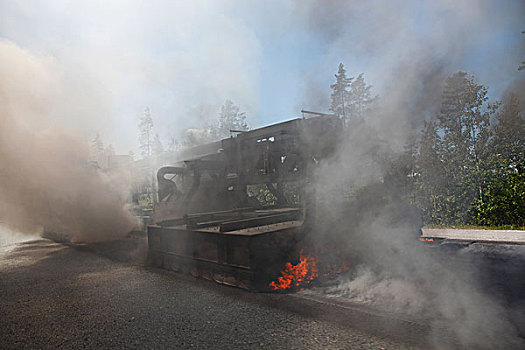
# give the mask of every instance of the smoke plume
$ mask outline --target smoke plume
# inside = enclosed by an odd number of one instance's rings
[[[363,123],[350,124],[349,132],[335,157],[320,163],[315,189],[320,199],[315,244],[336,241],[360,266],[349,279],[326,292],[366,303],[379,304],[394,310],[421,312],[446,321],[464,347],[517,348],[520,344],[507,312],[499,302],[484,294],[476,284],[473,271],[464,271],[459,275],[442,256],[431,255],[417,243],[418,214],[401,202],[399,193],[385,182],[389,159],[396,157],[410,134],[439,110],[444,79],[460,69],[474,74],[497,98],[509,87],[523,95],[523,77],[515,70],[525,55],[523,48],[509,45],[522,38],[524,2],[478,1],[309,1],[254,3],[230,1],[173,3],[168,1],[100,4],[80,4],[60,1],[38,1],[30,6],[5,0],[0,6],[7,19],[0,22],[1,33],[18,44],[3,40],[0,46],[0,219],[14,227],[26,227],[43,223],[48,230],[66,231],[78,240],[106,239],[127,231],[133,223],[124,209],[125,182],[88,165],[89,151],[84,139],[71,130],[93,126],[117,112],[121,121],[111,133],[129,149],[134,142],[136,121],[128,117],[148,106],[161,109],[156,124],[164,128],[189,128],[198,110],[214,111],[227,97],[239,102],[243,109],[278,121],[288,117],[278,105],[291,100],[297,113],[301,108],[327,111],[330,85],[338,63],[343,61],[351,77],[364,71],[366,82],[373,85],[381,103],[366,115]],[[301,88],[304,98],[291,98]]]
[[[10,42],[2,41],[0,45],[0,109],[0,165],[0,219],[8,225],[24,232],[40,224],[46,231],[67,235],[72,241],[90,241],[111,239],[122,236],[133,227],[133,219],[125,209],[126,189],[126,179],[117,174],[105,174],[89,163],[90,157],[89,148],[85,139],[72,130],[53,126],[53,115],[70,95],[52,59],[31,55]]]
[[[424,120],[436,115],[439,110],[444,80],[449,75],[463,68],[478,53],[484,51],[483,40],[491,39],[490,28],[505,21],[516,24],[519,15],[504,18],[492,1],[480,1],[474,9],[469,2],[438,1],[425,5],[413,2],[347,2],[343,1],[325,2],[311,1],[300,4],[307,26],[330,42],[330,55],[359,54],[369,57],[365,72],[378,87],[379,103],[365,115],[363,122],[350,122],[348,132],[336,155],[319,166],[315,183],[318,200],[316,227],[311,238],[313,245],[338,247],[354,260],[354,271],[337,285],[323,291],[328,294],[346,297],[353,301],[429,318],[433,326],[434,346],[440,348],[440,330],[444,327],[455,336],[460,346],[468,348],[517,348],[524,345],[509,310],[498,300],[484,292],[476,280],[476,270],[462,271],[444,255],[431,253],[417,241],[421,223],[417,210],[404,203],[399,188],[388,182],[389,163],[399,155],[409,136],[419,129]],[[497,77],[506,76],[506,84],[512,83],[512,91],[522,85],[523,77],[517,77],[516,63],[506,63],[507,71],[485,66],[480,81],[495,81]],[[428,23],[414,24],[413,11],[419,11]],[[496,65],[495,53],[487,53],[483,58]],[[351,65],[346,65],[352,77],[355,73]],[[361,38],[355,35],[354,28],[360,28]],[[496,86],[501,94],[508,86]],[[413,32],[418,27],[421,33]]]
[[[388,180],[389,161],[398,154],[391,142],[383,137],[389,132],[379,130],[381,123],[364,123],[352,125],[339,150],[333,158],[320,163],[315,184],[317,200],[315,227],[310,238],[310,244],[321,249],[328,246],[338,250],[350,258],[353,264],[352,271],[335,285],[323,288],[322,292],[330,296],[342,297],[356,303],[369,305],[418,318],[428,319],[432,327],[430,341],[437,348],[447,348],[442,339],[450,339],[449,333],[462,348],[517,348],[524,345],[516,325],[523,321],[523,317],[515,314],[501,301],[486,292],[477,279],[476,265],[467,263],[469,255],[462,256],[460,260],[451,259],[444,250],[430,250],[418,241],[421,220],[419,211],[404,201],[402,191]],[[381,117],[372,111],[369,117]]]

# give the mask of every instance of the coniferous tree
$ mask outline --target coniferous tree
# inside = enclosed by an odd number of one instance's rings
[[[139,141],[140,145],[141,153],[144,157],[148,157],[152,155],[153,147],[153,135],[152,131],[153,127],[153,121],[150,112],[149,108],[146,108],[143,116],[141,117],[139,125]]]
[[[356,123],[362,122],[365,113],[372,105],[376,98],[371,92],[372,86],[365,84],[364,75],[362,72],[355,80],[353,77],[348,78],[343,64],[340,62],[337,74],[335,74],[336,82],[330,86],[332,90],[331,99],[330,111],[342,119],[346,127]]]
[[[348,95],[348,119],[350,123],[355,122],[360,122],[363,120],[364,114],[371,106],[376,99],[376,97],[372,96],[372,91],[371,93],[372,86],[366,84],[363,75],[365,74],[361,73],[357,78],[350,83],[350,87]]]
[[[342,119],[344,124],[347,125],[348,115],[348,109],[349,89],[353,79],[346,76],[346,71],[344,67],[343,63],[339,63],[338,72],[335,74],[336,82],[330,86],[332,90],[331,99],[330,111]]]
[[[217,132],[219,138],[224,138],[230,136],[230,130],[235,130],[244,131],[248,130],[248,125],[246,121],[246,116],[244,112],[240,112],[239,107],[235,105],[232,101],[228,99],[221,108],[218,125]]]
[[[200,128],[191,128],[186,130],[182,138],[182,142],[179,143],[172,139],[173,143],[169,147],[176,150],[183,146],[186,147],[192,147],[226,138],[231,136],[231,130],[240,131],[246,131],[250,129],[246,120],[246,115],[244,112],[240,112],[240,108],[228,99],[221,107],[217,120],[209,120]]]

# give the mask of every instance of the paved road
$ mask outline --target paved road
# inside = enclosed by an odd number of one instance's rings
[[[103,249],[64,246],[47,240],[37,240],[18,244],[11,251],[0,253],[0,349],[27,348],[127,348],[274,349],[401,349],[420,346],[424,347],[425,327],[417,324],[296,295],[258,294],[223,286],[174,273],[145,267],[138,264],[136,257],[143,254],[138,245],[123,256],[113,255],[110,245]],[[111,260],[103,255],[112,255]]]

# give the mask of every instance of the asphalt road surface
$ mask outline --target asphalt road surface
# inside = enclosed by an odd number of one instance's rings
[[[171,272],[142,266],[136,256],[142,256],[141,245],[131,245],[127,255],[113,254],[111,247],[68,246],[41,239],[17,244],[0,253],[0,349],[37,348],[185,348],[214,349],[399,349],[424,346],[425,328],[417,324],[294,294],[256,294]]]
[[[101,348],[250,349],[360,349],[459,348],[457,340],[445,329],[437,337],[435,327],[431,330],[428,320],[411,318],[363,305],[357,305],[307,291],[295,294],[253,293],[180,274],[145,266],[146,246],[144,238],[84,245],[65,245],[42,239],[35,239],[20,243],[4,242],[0,248],[0,349],[45,348]],[[429,248],[445,250],[450,257],[479,268],[483,289],[503,299],[515,313],[516,324],[525,319],[520,310],[525,310],[525,246],[491,245],[463,243],[452,243]],[[525,339],[525,321],[520,328],[520,337]]]

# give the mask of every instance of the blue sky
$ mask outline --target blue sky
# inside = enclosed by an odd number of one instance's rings
[[[20,94],[27,95],[27,87],[51,106],[35,112],[39,128],[62,126],[76,129],[89,138],[98,133],[121,152],[137,149],[137,124],[144,108],[149,106],[156,125],[156,130],[162,138],[179,137],[186,128],[199,127],[216,116],[224,99],[231,99],[247,114],[252,128],[299,116],[301,108],[327,111],[330,85],[339,62],[344,62],[351,77],[364,72],[366,81],[374,86],[375,92],[389,101],[389,106],[397,109],[424,104],[426,112],[416,111],[423,118],[432,111],[432,101],[422,103],[414,98],[433,99],[437,93],[433,87],[438,80],[458,70],[464,70],[475,74],[479,82],[488,86],[492,98],[498,98],[517,79],[523,79],[515,68],[525,57],[524,44],[525,14],[523,1],[461,1],[443,0],[431,2],[409,1],[214,1],[96,1],[76,2],[55,0],[26,2],[4,0],[0,5],[0,29],[3,66],[27,61],[35,73],[29,84],[15,68],[3,83],[14,97],[17,89],[8,87],[19,85]]]

